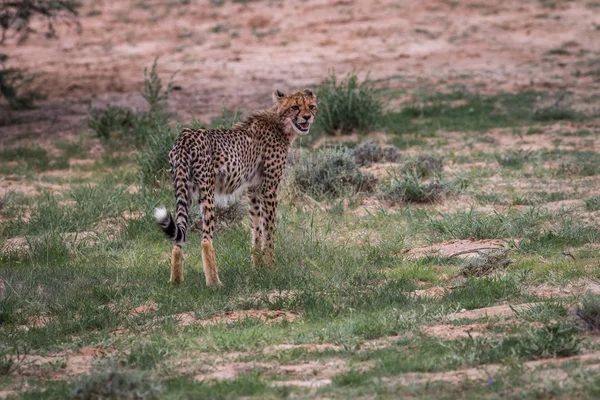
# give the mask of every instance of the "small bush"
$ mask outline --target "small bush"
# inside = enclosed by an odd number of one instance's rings
[[[510,264],[514,263],[513,259],[508,258],[508,252],[505,250],[494,250],[466,260],[463,266],[459,271],[457,275],[467,277],[474,276],[479,277],[492,274],[496,272],[505,270]]]
[[[391,185],[384,193],[384,198],[392,204],[413,203],[425,203],[438,201],[444,197],[451,189],[449,183],[443,183],[439,180],[434,180],[428,183],[424,183],[421,178],[413,173],[403,174],[399,180]]]
[[[354,157],[357,165],[362,166],[370,166],[371,164],[380,162],[383,158],[383,152],[380,146],[372,140],[367,140],[357,146],[354,150]]]
[[[591,211],[596,211],[600,210],[600,196],[596,196],[585,199],[585,206],[586,210]]]
[[[402,173],[407,175],[411,174],[418,178],[425,178],[433,176],[439,176],[443,168],[444,162],[443,157],[425,156],[419,156],[416,160],[412,160],[406,163],[402,169]]]
[[[342,81],[338,81],[334,72],[317,89],[319,108],[318,116],[315,121],[315,128],[327,134],[333,134],[337,132],[345,135],[356,131],[363,132],[378,126],[383,115],[381,103],[377,97],[374,89],[368,79],[360,83],[358,77],[354,74],[347,75]]]
[[[583,325],[587,330],[596,331],[600,331],[600,296],[589,292],[583,297],[582,301],[581,306],[578,307],[576,313]]]
[[[370,139],[360,144],[354,148],[354,155],[357,165],[362,166],[369,166],[374,163],[383,162],[398,162],[401,156],[398,148],[394,146],[388,146],[381,148],[377,143]]]
[[[160,389],[146,376],[129,372],[114,370],[107,372],[103,372],[97,371],[83,378],[76,386],[73,392],[73,399],[80,400],[115,399],[142,400],[160,399]]]
[[[373,175],[362,172],[355,162],[354,155],[350,149],[343,147],[318,150],[315,154],[303,155],[297,165],[295,172],[295,184],[300,190],[318,198],[327,197],[339,197],[349,191],[355,191],[372,192],[375,188],[377,181]]]
[[[383,157],[384,161],[389,162],[399,162],[401,158],[401,154],[399,149],[395,146],[391,145],[393,146],[387,146],[382,149],[383,153]]]
[[[104,110],[99,110],[95,109],[91,110],[91,115],[88,120],[88,127],[95,133],[96,137],[104,140],[115,139],[119,140],[130,136],[136,123],[135,121],[137,117],[133,111],[127,108],[114,106],[111,106]]]
[[[157,70],[157,66],[158,58],[155,59],[149,72],[147,68],[144,69],[144,89],[142,95],[149,105],[150,109],[149,113],[152,115],[157,115],[166,112],[166,102],[168,99],[170,93],[173,89],[173,81],[175,74],[172,75],[167,86],[163,92],[163,86],[162,81],[158,75]]]

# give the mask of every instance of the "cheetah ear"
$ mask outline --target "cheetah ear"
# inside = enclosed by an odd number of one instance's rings
[[[316,97],[313,91],[309,89],[306,89],[302,91],[309,96],[314,98],[315,97]]]
[[[273,98],[274,102],[278,102],[285,97],[285,94],[279,90],[275,90],[273,93]]]

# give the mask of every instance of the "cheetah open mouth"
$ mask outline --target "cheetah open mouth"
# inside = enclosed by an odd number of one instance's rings
[[[294,123],[295,127],[301,132],[304,133],[308,132],[310,127],[310,123],[309,122],[305,122],[303,123]]]

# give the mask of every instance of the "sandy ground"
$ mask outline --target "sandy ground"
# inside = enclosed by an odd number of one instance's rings
[[[143,84],[143,69],[160,56],[160,71],[165,80],[176,72],[176,89],[170,98],[170,106],[180,119],[188,121],[192,118],[206,119],[219,113],[223,104],[248,110],[268,105],[273,88],[288,89],[317,85],[333,69],[342,74],[357,69],[375,79],[395,77],[385,84],[412,92],[416,88],[443,88],[453,84],[461,84],[485,92],[526,90],[561,91],[568,90],[581,98],[600,86],[594,79],[591,62],[598,59],[600,14],[588,7],[586,1],[558,1],[555,8],[549,8],[537,1],[510,1],[500,2],[429,0],[410,2],[390,0],[313,0],[299,4],[293,1],[260,1],[243,4],[227,2],[221,7],[204,0],[192,1],[184,5],[154,0],[85,1],[80,13],[81,31],[63,24],[57,24],[58,40],[47,39],[43,34],[32,35],[23,45],[9,39],[1,49],[10,56],[9,67],[21,67],[39,74],[33,85],[48,99],[40,102],[37,110],[11,113],[11,126],[1,126],[2,146],[18,144],[19,140],[34,136],[41,142],[57,136],[76,137],[86,125],[80,121],[90,106],[101,107],[108,103],[143,108],[145,102],[139,94]],[[564,47],[566,54],[554,55],[546,53]],[[6,117],[9,108],[0,103],[0,115]],[[584,107],[590,102],[581,101],[579,106]]]

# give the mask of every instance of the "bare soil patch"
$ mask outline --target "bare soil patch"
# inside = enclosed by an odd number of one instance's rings
[[[260,310],[243,310],[225,311],[207,319],[196,319],[193,312],[182,313],[172,316],[179,321],[179,326],[199,325],[206,326],[231,323],[250,318],[251,319],[258,319],[263,321],[266,323],[280,323],[284,321],[292,322],[301,316],[301,312],[262,309]]]
[[[425,289],[419,289],[409,293],[414,295],[418,297],[419,297],[442,298],[450,289],[443,287],[437,286]]]
[[[232,362],[221,364],[211,367],[206,371],[195,375],[194,379],[200,381],[229,380],[235,379],[241,374],[247,373],[251,371],[261,370],[270,375],[284,376],[292,378],[291,383],[295,386],[294,382],[306,382],[299,385],[303,386],[307,385],[312,386],[307,382],[312,382],[317,376],[319,381],[324,381],[331,382],[331,377],[348,370],[346,361],[336,358],[325,361],[304,361],[296,363],[286,364],[279,364],[275,362]],[[277,385],[286,385],[285,381],[279,381]]]
[[[454,384],[458,384],[468,381],[486,380],[498,372],[504,367],[498,364],[489,364],[475,368],[469,368],[453,371],[430,373],[411,373],[403,374],[397,377],[389,378],[383,378],[386,383],[406,385],[436,382],[446,382]],[[532,372],[539,377],[539,381],[543,381],[543,379],[552,376],[554,383],[563,374],[567,375],[564,371],[557,369],[546,369],[536,370],[537,368],[551,365],[558,366],[571,362],[581,362],[591,363],[585,367],[596,370],[600,367],[600,352],[596,352],[576,356],[561,358],[555,358],[525,362],[523,365],[528,371]]]
[[[538,304],[540,303],[524,303],[526,304],[512,305],[506,304],[471,310],[464,310],[460,312],[447,315],[445,318],[450,321],[461,319],[477,319],[486,317],[503,318],[511,318],[514,314],[514,310],[518,311],[523,310]]]
[[[488,250],[493,249],[498,249],[506,247],[508,239],[488,239],[484,240],[466,239],[456,239],[430,245],[418,247],[404,251],[403,254],[410,259],[415,259],[433,256],[438,256],[449,257],[455,255],[462,258],[472,257],[477,255],[476,249]],[[459,254],[456,253],[472,250],[474,252]]]
[[[585,294],[589,291],[594,294],[600,294],[600,283],[586,280],[586,281],[571,283],[559,286],[554,285],[544,284],[538,286],[527,288],[527,292],[538,296],[542,298],[551,298],[556,297],[556,298],[572,296],[580,296]]]
[[[19,192],[27,196],[39,196],[44,191],[48,191],[52,193],[58,193],[66,191],[70,189],[70,185],[66,184],[57,184],[45,182],[34,182],[26,181],[19,177],[11,175],[0,181],[0,197],[4,197],[11,192]]]
[[[141,305],[134,308],[129,311],[129,314],[133,316],[142,315],[144,315],[157,310],[158,306],[158,304],[154,302],[149,302],[151,303]]]
[[[80,12],[81,33],[63,24],[56,24],[58,41],[34,34],[24,44],[11,37],[2,45],[10,56],[8,67],[19,67],[39,74],[34,86],[49,99],[39,103],[40,109],[13,113],[12,119],[19,123],[5,128],[5,136],[12,145],[35,133],[39,143],[55,140],[57,135],[75,140],[81,132],[81,120],[88,112],[87,100],[93,99],[93,107],[112,105],[140,108],[145,106],[139,92],[143,84],[142,70],[160,56],[160,73],[167,77],[178,71],[176,82],[179,86],[169,99],[170,106],[185,122],[195,118],[206,120],[220,112],[222,104],[250,110],[269,104],[269,93],[275,88],[314,86],[334,67],[339,75],[354,70],[371,71],[371,78],[376,79],[402,74],[403,78],[389,83],[411,93],[415,85],[437,87],[464,83],[464,77],[482,93],[527,90],[571,90],[577,100],[580,94],[598,86],[584,61],[596,57],[596,18],[584,2],[567,2],[564,9],[550,11],[539,2],[524,3],[512,1],[482,7],[472,2],[454,3],[432,0],[398,5],[396,0],[339,2],[317,2],[303,9],[303,18],[297,19],[297,5],[289,2],[249,2],[245,5],[227,1],[221,7],[191,2],[175,6],[157,1],[147,8],[137,6],[138,0],[84,3]],[[545,53],[568,41],[574,43],[578,51],[569,51],[558,59]],[[590,106],[593,102],[579,101],[581,107]],[[297,35],[302,30],[311,35]]]
[[[268,355],[276,354],[277,352],[284,351],[299,349],[303,349],[309,352],[313,352],[334,351],[340,351],[344,348],[341,346],[329,343],[323,343],[321,344],[281,344],[269,346],[263,349],[263,354]]]
[[[474,323],[470,324],[457,326],[448,324],[441,324],[424,327],[421,331],[425,334],[438,337],[449,340],[454,340],[466,337],[490,336],[488,332],[487,336],[485,331],[493,324],[487,323]]]

